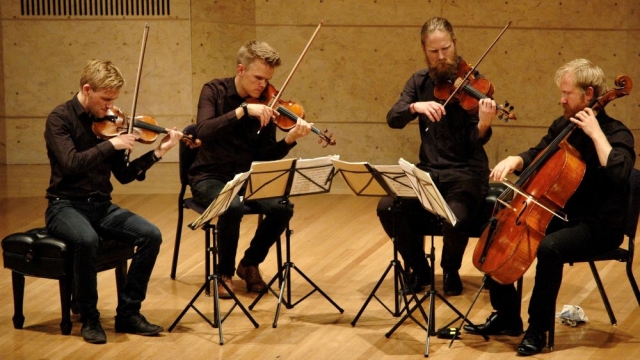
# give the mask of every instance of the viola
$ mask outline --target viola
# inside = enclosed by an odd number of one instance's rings
[[[110,139],[124,133],[128,133],[128,128],[132,125],[132,133],[137,136],[137,141],[146,144],[152,144],[157,138],[159,133],[167,134],[169,129],[159,126],[153,117],[146,115],[137,115],[131,125],[130,119],[117,106],[113,106],[113,108],[108,110],[105,117],[99,121],[94,121],[92,125],[92,129],[95,135],[103,139]],[[202,142],[198,139],[194,139],[192,135],[187,135],[180,133],[182,142],[183,141],[192,149],[200,146]]]
[[[462,108],[471,113],[478,113],[479,100],[492,97],[495,89],[493,84],[487,79],[483,77],[476,77],[474,68],[461,58],[459,58],[456,77],[454,80],[437,84],[434,89],[434,96],[441,100],[447,101],[450,99],[457,101]],[[497,109],[499,113],[499,118],[507,122],[510,120],[516,120],[516,115],[511,111],[515,108],[506,101],[504,105],[498,104]]]
[[[546,232],[547,226],[554,216],[567,221],[567,216],[560,211],[566,204],[582,181],[586,168],[578,151],[568,143],[567,139],[577,125],[571,122],[532,162],[521,174],[516,183],[504,182],[509,188],[499,198],[492,217],[476,245],[473,255],[473,263],[475,267],[501,284],[510,284],[521,278],[536,257],[538,247]],[[628,95],[632,87],[631,79],[625,75],[617,77],[615,82],[616,88],[608,91],[588,105],[596,112],[602,110],[611,100]],[[510,197],[514,198],[509,202],[505,201]]]
[[[304,119],[305,117],[305,113],[303,107],[299,104],[290,100],[281,100],[278,95],[279,93],[277,89],[272,85],[268,83],[267,87],[260,97],[255,99],[253,98],[246,99],[246,102],[250,104],[261,104],[272,108],[278,113],[272,120],[279,129],[286,132],[290,131],[296,124],[299,118]],[[323,132],[312,125],[311,131],[319,136],[319,144],[325,143],[324,147],[337,144],[332,134],[327,134],[329,130],[325,129]]]

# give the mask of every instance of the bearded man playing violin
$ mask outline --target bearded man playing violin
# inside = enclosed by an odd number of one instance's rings
[[[521,355],[532,355],[541,352],[547,342],[547,332],[554,327],[555,306],[562,279],[563,264],[590,258],[618,247],[623,241],[624,220],[629,194],[629,178],[635,163],[634,139],[631,132],[623,123],[608,116],[602,107],[597,112],[588,106],[597,106],[594,100],[599,99],[607,89],[604,72],[587,59],[576,59],[560,67],[554,78],[560,90],[560,102],[565,113],[551,123],[547,133],[536,146],[516,156],[510,156],[498,163],[491,172],[490,177],[496,181],[503,181],[508,173],[524,171],[570,124],[575,124],[575,129],[566,139],[578,152],[586,167],[581,181],[562,209],[568,220],[567,222],[553,216],[538,247],[535,281],[528,310],[528,328],[516,351]],[[502,285],[489,277],[488,282],[491,303],[495,311],[487,319],[486,323],[478,327],[480,333],[488,335],[504,335],[517,336],[522,333],[523,325],[520,315],[520,299],[513,284]],[[466,324],[463,329],[472,334],[479,333],[472,327]],[[546,170],[543,165],[538,171],[543,177]]]
[[[246,43],[238,51],[235,77],[214,79],[204,85],[199,98],[197,120],[197,138],[203,142],[188,173],[193,198],[203,206],[208,206],[219,194],[226,183],[239,173],[249,171],[252,161],[268,161],[282,159],[296,144],[296,140],[311,133],[311,125],[300,118],[281,141],[276,139],[276,124],[271,120],[278,114],[267,104],[255,100],[262,97],[269,88],[269,82],[281,61],[277,52],[265,42],[253,40]],[[260,274],[259,265],[266,257],[271,246],[280,238],[293,214],[292,206],[275,199],[248,201],[248,205],[265,215],[236,269],[235,262],[244,207],[240,197],[242,189],[224,213],[219,216],[217,224],[219,244],[218,273],[228,288],[234,291],[232,279],[234,272],[245,281],[248,292],[266,292],[267,287]],[[218,290],[220,298],[231,298],[231,294],[219,283]]]
[[[46,211],[46,226],[50,234],[64,239],[70,243],[74,253],[74,277],[75,297],[83,323],[81,331],[84,340],[90,343],[101,344],[106,342],[106,335],[100,323],[100,314],[97,308],[97,249],[102,236],[129,243],[137,247],[127,275],[126,285],[119,296],[115,324],[115,331],[151,336],[163,332],[163,327],[148,322],[140,313],[141,303],[145,299],[147,287],[162,241],[162,235],[157,227],[141,217],[111,202],[112,185],[110,181],[111,173],[123,184],[145,179],[146,171],[181,139],[176,130],[170,130],[156,148],[128,163],[125,159],[125,151],[133,149],[137,136],[133,134],[122,134],[106,140],[99,137],[92,130],[92,124],[105,117],[118,97],[124,81],[118,68],[108,60],[92,60],[85,67],[80,78],[80,91],[70,100],[54,109],[47,118],[44,137],[51,168],[50,184],[45,194],[49,202]]]
[[[443,288],[446,295],[454,296],[462,293],[463,287],[459,272],[465,249],[469,240],[468,225],[481,207],[488,192],[488,158],[483,146],[491,136],[491,123],[497,112],[495,102],[489,98],[479,100],[476,114],[463,109],[458,102],[451,102],[445,107],[433,92],[438,85],[450,85],[455,79],[461,59],[457,54],[455,33],[449,21],[443,18],[435,17],[425,22],[421,31],[421,41],[428,67],[413,74],[406,83],[400,97],[387,114],[387,123],[391,128],[401,129],[418,117],[418,126],[421,142],[418,167],[430,174],[447,203],[459,221],[455,226],[445,222],[442,229],[444,245],[440,264],[443,270]],[[409,273],[408,290],[418,291],[430,284],[430,266],[425,256],[423,238],[429,229],[429,221],[435,217],[422,207],[418,199],[395,199],[389,196],[381,199],[378,205],[377,212],[384,230],[394,241]]]

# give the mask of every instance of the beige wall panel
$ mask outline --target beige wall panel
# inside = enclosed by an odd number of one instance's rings
[[[180,0],[191,5],[191,18],[193,22],[208,22],[234,24],[246,24],[244,25],[254,24],[255,18],[256,0],[228,1],[200,1]]]
[[[12,89],[6,98],[7,116],[46,116],[54,106],[69,99],[79,88],[78,82],[81,70],[90,58],[109,58],[120,68],[127,83],[116,103],[127,113],[131,110],[140,54],[144,23],[139,21],[40,21],[16,21],[4,23],[5,39],[13,39],[5,42],[5,78],[6,86]],[[138,108],[150,114],[171,113],[188,111],[191,98],[189,88],[191,71],[190,62],[189,24],[185,21],[149,21],[150,28],[138,95]],[[113,37],[106,43],[103,37],[94,37],[95,33],[109,33]],[[23,61],[31,58],[35,61]]]
[[[192,24],[192,57],[193,63],[192,86],[192,102],[191,106],[194,122],[197,115],[197,103],[203,84],[215,78],[235,76],[236,58],[238,50],[245,42],[256,37],[255,32],[255,26],[243,25],[223,24],[207,21],[194,21]]]
[[[45,120],[42,118],[16,118],[18,119],[7,118],[7,152],[8,164],[48,164],[48,161],[44,139]]]
[[[290,0],[256,0],[256,24],[317,24],[324,19],[327,25],[400,25],[421,25],[429,17],[439,15],[444,1],[400,0],[359,1],[337,0],[330,1],[314,0],[304,0],[296,1],[294,6]]]
[[[635,0],[627,0],[604,3],[600,0],[527,1],[484,0],[480,3],[476,0],[457,0],[455,1],[443,1],[442,10],[442,15],[450,20],[454,26],[504,26],[509,21],[513,21],[513,26],[529,28],[569,28],[578,29],[627,28],[629,18],[627,14],[629,6]]]
[[[626,51],[627,61],[626,65],[624,69],[618,69],[619,73],[625,73],[630,76],[634,84],[635,88],[629,97],[620,102],[627,105],[626,119],[622,119],[629,128],[636,129],[640,129],[640,22],[636,22],[636,28],[639,30],[630,31],[627,44],[628,44],[628,50]],[[640,3],[635,10],[640,19]],[[636,145],[640,147],[640,138],[636,136]]]

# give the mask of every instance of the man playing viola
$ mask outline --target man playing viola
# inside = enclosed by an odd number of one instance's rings
[[[469,237],[468,227],[471,220],[481,207],[488,192],[488,159],[483,146],[491,136],[491,123],[497,112],[495,102],[488,98],[479,101],[477,114],[471,113],[461,107],[459,103],[451,102],[445,107],[434,94],[435,86],[452,83],[455,79],[461,59],[456,51],[456,37],[451,24],[444,18],[435,17],[424,23],[421,32],[421,41],[428,67],[413,74],[407,82],[400,97],[387,114],[387,122],[391,128],[400,129],[418,117],[421,142],[418,167],[431,175],[441,193],[459,221],[455,227],[446,222],[442,229],[444,237],[441,262],[444,275],[444,293],[451,296],[462,294],[463,286],[458,272]],[[394,199],[390,196],[381,198],[377,210],[382,226],[390,237],[395,239],[397,248],[411,272],[408,285],[410,290],[417,291],[430,284],[430,264],[426,261],[423,240],[425,226],[433,216],[425,210],[417,199],[401,199],[393,211]]]
[[[553,121],[546,134],[536,146],[516,156],[510,156],[498,163],[491,172],[490,177],[496,181],[502,181],[509,173],[522,171],[572,122],[576,127],[566,141],[578,151],[586,167],[583,179],[562,210],[568,217],[567,223],[553,216],[538,247],[535,282],[528,310],[528,329],[516,350],[519,355],[532,355],[541,352],[547,341],[547,333],[554,325],[556,301],[562,280],[563,264],[589,258],[616,248],[622,243],[627,200],[629,195],[629,178],[635,163],[634,138],[624,123],[609,117],[602,108],[597,113],[589,106],[607,90],[605,76],[602,70],[586,59],[576,59],[562,66],[555,74],[555,80],[560,90],[560,101],[565,113]],[[495,310],[479,328],[480,332],[489,335],[506,335],[517,336],[522,333],[523,325],[519,311],[519,298],[513,284],[503,286],[489,278],[488,283],[491,303]],[[464,329],[471,334],[477,333],[473,327],[465,325]],[[538,169],[542,176],[546,168]]]
[[[281,61],[277,52],[265,42],[253,40],[246,43],[238,51],[235,77],[215,79],[204,85],[199,98],[197,120],[197,137],[203,143],[188,173],[193,198],[202,205],[207,206],[216,198],[226,183],[238,173],[249,171],[252,161],[268,161],[282,159],[296,144],[296,140],[311,133],[311,125],[300,118],[282,140],[276,140],[276,126],[272,120],[276,113],[269,105],[254,101],[248,105],[246,99],[259,99],[268,88],[268,83]],[[270,248],[283,233],[293,213],[292,205],[282,204],[281,199],[251,200],[252,206],[265,215],[237,268],[237,275],[246,282],[247,290],[251,292],[265,292],[267,287],[260,274],[259,265],[266,257]],[[232,276],[236,271],[235,262],[244,207],[240,198],[242,191],[233,200],[226,212],[219,216],[217,224],[219,243],[219,254],[218,271],[227,287],[234,291]],[[218,289],[220,298],[232,297],[220,283]]]
[[[50,185],[46,192],[49,202],[46,212],[46,227],[51,234],[66,240],[70,243],[74,253],[74,275],[75,297],[82,319],[81,333],[85,341],[96,344],[106,343],[106,335],[100,323],[100,314],[97,308],[97,253],[100,237],[107,237],[132,244],[137,247],[127,275],[126,284],[118,299],[115,322],[115,331],[151,336],[163,332],[163,327],[148,322],[140,313],[141,303],[145,299],[147,287],[162,241],[162,236],[158,228],[141,217],[111,202],[112,185],[110,179],[112,173],[123,184],[145,179],[146,171],[180,140],[179,134],[171,129],[157,147],[129,163],[125,159],[125,151],[133,149],[138,136],[124,133],[105,141],[92,132],[92,123],[105,117],[118,97],[124,81],[118,68],[106,60],[92,60],[85,67],[81,75],[79,92],[70,100],[54,109],[47,118],[44,135],[51,168]]]

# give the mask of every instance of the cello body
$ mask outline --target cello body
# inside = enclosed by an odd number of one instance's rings
[[[539,205],[536,201],[552,211],[559,211],[571,197],[581,182],[585,172],[586,166],[577,150],[564,139],[550,156],[542,167],[524,181],[516,184],[522,193],[516,192],[509,205],[500,210],[483,232],[474,250],[473,259],[474,266],[500,284],[510,284],[521,278],[536,257],[538,247],[546,232],[547,227],[554,215]]]

